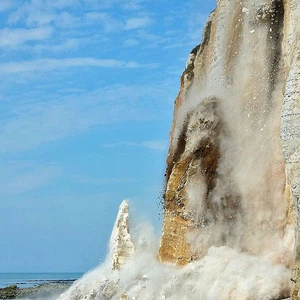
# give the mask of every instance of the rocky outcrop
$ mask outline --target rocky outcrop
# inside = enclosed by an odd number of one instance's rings
[[[76,282],[74,284],[69,290],[62,294],[60,296],[57,300],[73,300],[116,299],[120,299],[121,295],[120,289],[120,281],[119,276],[120,272],[128,262],[128,260],[134,256],[135,249],[129,230],[129,207],[128,203],[125,199],[120,205],[118,213],[112,232],[109,245],[109,252],[105,263],[97,269],[87,274]]]
[[[20,288],[16,285],[11,285],[4,288],[0,288],[0,299],[47,299],[52,298],[56,295],[58,295],[68,289],[74,280],[68,280],[66,281],[62,280],[58,280],[50,283],[46,283],[37,285],[32,287]]]
[[[124,200],[120,206],[116,221],[111,235],[110,242],[110,249],[112,264],[112,270],[118,270],[126,263],[129,258],[133,256],[134,252],[134,245],[129,232],[129,207],[127,201]]]
[[[16,286],[18,285],[12,285],[5,288],[0,288],[0,299],[15,299],[21,292],[21,290]]]
[[[205,256],[210,246],[226,246],[255,255],[262,256],[276,264],[283,264],[290,269],[293,259],[293,240],[287,238],[293,226],[293,209],[291,209],[291,192],[297,206],[299,196],[297,148],[300,143],[297,128],[297,103],[299,99],[299,39],[298,35],[299,21],[299,5],[297,1],[282,1],[278,0],[260,1],[238,1],[220,0],[216,9],[210,16],[203,33],[202,43],[192,51],[181,79],[181,88],[175,103],[174,115],[170,139],[170,147],[167,161],[163,232],[158,259],[182,265]],[[283,157],[280,137],[281,115],[283,107],[283,122],[281,130],[284,153]]]

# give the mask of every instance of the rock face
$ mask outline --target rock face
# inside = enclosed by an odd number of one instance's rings
[[[295,236],[296,240],[295,255],[295,265],[293,269],[293,279],[294,285],[292,293],[292,299],[300,299],[300,213],[300,129],[300,124],[299,120],[300,112],[300,29],[300,5],[299,1],[291,0],[284,3],[286,12],[285,19],[283,51],[285,70],[285,88],[283,92],[284,96],[282,114],[282,119],[281,136],[283,147],[283,151],[286,163],[288,180],[290,184],[292,193],[296,216]]]
[[[129,207],[127,201],[124,200],[120,206],[116,221],[111,235],[110,244],[110,250],[112,262],[112,270],[119,270],[134,253],[134,245],[131,238],[129,231]]]
[[[283,264],[290,269],[293,262],[293,238],[289,238],[294,225],[293,198],[296,209],[297,224],[296,229],[296,267],[293,279],[296,283],[292,299],[300,299],[300,248],[299,244],[300,222],[300,134],[299,126],[300,103],[300,4],[298,0],[241,1],[219,0],[217,7],[211,14],[205,27],[201,44],[192,51],[181,79],[181,88],[175,103],[174,115],[170,139],[170,147],[167,161],[163,232],[159,252],[159,260],[184,265],[205,256],[210,246],[227,246],[250,254],[264,257],[275,264]]]

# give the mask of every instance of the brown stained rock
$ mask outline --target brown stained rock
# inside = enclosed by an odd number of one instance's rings
[[[228,43],[224,49],[225,53],[225,70],[227,77],[231,79],[232,74],[234,67],[234,65],[239,56],[239,48],[241,44],[241,40],[243,37],[242,32],[244,24],[245,23],[238,21],[243,17],[242,14],[242,9],[241,2],[234,7],[234,11],[232,13],[232,18],[228,21],[231,22],[227,25],[232,29],[230,32],[230,38],[228,39]]]
[[[165,211],[163,231],[159,253],[159,260],[164,261],[172,262],[179,265],[183,265],[191,261],[191,258],[199,255],[199,253],[193,253],[187,240],[187,235],[199,226],[198,221],[188,207],[186,188],[187,184],[192,178],[201,176],[204,180],[206,187],[206,203],[207,209],[213,209],[210,200],[210,191],[212,191],[215,185],[215,181],[220,154],[219,150],[218,137],[222,128],[221,123],[218,117],[218,107],[216,98],[208,98],[195,108],[195,110],[189,113],[178,139],[178,146],[172,154],[171,150],[168,157],[167,178],[164,207]],[[199,137],[196,142],[189,140],[199,133]]]
[[[161,241],[159,252],[159,257],[160,261],[165,262],[171,262],[176,264],[182,266],[186,264],[190,261],[191,256],[191,252],[190,247],[186,239],[186,235],[193,227],[193,223],[188,221],[184,219],[178,215],[175,215],[169,212],[165,212],[164,229]]]
[[[191,52],[186,69],[181,78],[180,92],[175,102],[173,123],[170,138],[170,147],[167,160],[163,231],[159,253],[159,261],[167,261],[182,265],[205,254],[205,248],[215,244],[215,240],[203,246],[204,252],[199,254],[189,243],[190,233],[199,232],[207,226],[218,227],[219,233],[217,245],[232,245],[237,238],[240,248],[255,254],[250,243],[256,235],[256,225],[284,232],[286,225],[292,223],[292,210],[287,203],[290,199],[288,182],[285,186],[284,162],[282,156],[280,146],[269,151],[274,161],[270,167],[266,167],[264,173],[252,172],[261,176],[264,196],[256,196],[256,187],[251,187],[241,195],[241,190],[235,177],[231,177],[233,165],[226,168],[224,156],[228,154],[222,152],[221,141],[233,141],[233,153],[245,150],[238,150],[245,135],[246,147],[252,147],[248,131],[260,137],[260,122],[264,123],[267,118],[277,116],[269,135],[279,144],[280,103],[283,97],[276,89],[276,83],[281,88],[283,72],[281,44],[282,40],[283,8],[281,0],[274,2],[275,15],[262,16],[263,22],[255,20],[255,8],[264,13],[265,9],[247,2],[247,10],[238,2],[222,0],[218,2],[218,7],[211,15],[204,31],[202,43]],[[264,219],[264,212],[260,221],[248,215],[246,219],[241,218],[243,210],[255,212],[256,207],[260,207],[263,211],[268,204],[277,213],[274,195],[282,202],[282,209],[271,225],[268,218]],[[188,186],[200,184],[205,195],[201,200],[202,209],[201,214],[192,210]],[[230,136],[232,130],[229,123],[228,112],[224,115],[224,101],[228,106],[233,118],[239,118],[245,127],[244,131],[233,130],[239,134],[238,141]],[[263,58],[257,63],[252,61],[252,48],[263,42],[262,35],[267,46],[256,47]],[[240,229],[235,229],[238,217],[240,221]],[[220,161],[222,161],[222,173],[220,173]],[[256,29],[251,33],[253,25]],[[217,184],[222,187],[217,190]],[[224,180],[227,176],[231,180]],[[227,226],[222,228],[223,222]],[[249,199],[254,199],[252,203]],[[287,210],[285,215],[285,205]]]

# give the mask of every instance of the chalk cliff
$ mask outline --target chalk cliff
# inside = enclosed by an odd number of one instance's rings
[[[132,257],[134,253],[134,245],[129,232],[129,208],[128,203],[125,199],[120,205],[119,210],[111,236],[110,241],[110,254],[112,262],[112,270],[118,270],[126,263],[128,259]]]
[[[293,250],[294,206],[296,218],[296,247],[295,266],[292,278],[293,284],[293,299],[300,299],[300,240],[300,214],[300,129],[300,4],[299,0],[239,1],[219,0],[217,7],[211,14],[205,27],[201,44],[192,51],[181,79],[181,88],[175,103],[174,115],[170,139],[170,147],[167,161],[163,232],[159,252],[159,260],[184,265],[205,256],[211,246],[227,246],[254,255],[263,256],[275,264],[283,264],[289,269],[293,263]]]
[[[286,1],[284,3],[286,13],[285,18],[283,52],[285,71],[285,86],[283,92],[284,96],[282,114],[282,119],[281,136],[284,154],[287,170],[287,177],[291,188],[296,217],[295,236],[296,240],[295,251],[295,264],[293,270],[293,276],[292,280],[294,284],[292,295],[292,299],[300,299],[300,216],[300,158],[300,125],[299,121],[300,113],[300,22],[300,2],[295,0]]]

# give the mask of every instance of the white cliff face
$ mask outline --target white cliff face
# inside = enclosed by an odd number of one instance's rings
[[[129,232],[129,207],[127,201],[124,200],[120,206],[117,218],[111,235],[110,242],[110,252],[112,263],[112,268],[113,270],[117,269],[118,270],[126,263],[128,259],[132,257],[134,253],[134,245]]]
[[[287,172],[287,176],[291,189],[295,210],[296,218],[295,235],[296,239],[295,256],[295,265],[293,269],[293,274],[292,278],[293,284],[292,299],[300,299],[300,212],[300,127],[300,2],[296,0],[285,0],[285,24],[284,31],[283,52],[286,80],[285,82],[284,97],[282,112],[282,116],[281,137]]]
[[[282,1],[245,0],[241,1],[221,0],[209,19],[204,31],[202,43],[195,55],[190,57],[183,79],[183,85],[176,102],[171,137],[171,146],[169,154],[165,202],[166,210],[163,235],[160,252],[160,260],[178,263],[186,263],[196,257],[204,257],[211,246],[228,246],[239,251],[259,255],[290,268],[293,260],[293,240],[286,238],[292,229],[288,215],[290,199],[286,182],[285,165],[280,138],[280,119],[284,95],[282,91],[285,87],[283,49],[285,18],[285,8]],[[182,237],[182,231],[186,241]]]

